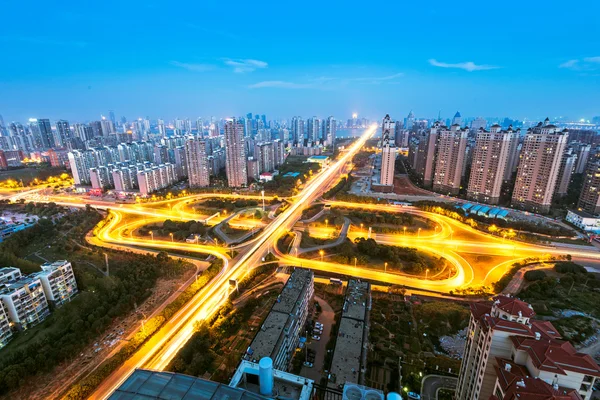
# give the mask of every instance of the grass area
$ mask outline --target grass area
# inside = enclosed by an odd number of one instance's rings
[[[562,310],[575,310],[592,316],[596,318],[600,318],[600,285],[600,280],[593,274],[588,273],[580,269],[576,269],[577,272],[560,273],[558,277],[552,276],[548,276],[542,280],[536,281],[531,284],[519,293],[519,297],[523,300],[529,302],[533,307],[537,314],[542,315],[555,315]],[[561,271],[561,262],[555,267],[555,271]]]
[[[421,385],[421,377],[430,373],[443,374],[451,370],[457,373],[460,367],[460,361],[443,355],[435,355],[434,351],[443,351],[439,346],[439,337],[446,335],[453,335],[467,326],[469,318],[469,310],[467,306],[459,303],[440,301],[423,302],[422,304],[405,302],[396,295],[381,294],[373,296],[371,315],[370,342],[375,343],[373,350],[368,353],[367,378],[366,385],[390,391],[400,391],[398,379],[400,359],[402,363],[402,386],[408,387],[410,391],[419,392]]]
[[[568,318],[562,318],[551,322],[558,330],[564,339],[577,344],[582,342],[591,336],[595,334],[597,326],[594,320],[583,316],[575,316]]]
[[[56,310],[42,323],[26,331],[17,333],[13,341],[0,351],[0,393],[8,393],[28,384],[30,379],[38,379],[38,374],[48,373],[61,363],[70,361],[81,351],[107,330],[114,318],[131,313],[136,303],[140,304],[151,294],[158,278],[166,276],[178,276],[191,267],[187,264],[169,259],[164,253],[154,256],[127,253],[95,248],[87,245],[81,246],[77,244],[83,242],[83,236],[102,218],[97,212],[88,208],[70,214],[53,223],[48,220],[42,220],[33,227],[14,234],[0,245],[0,253],[4,259],[23,260],[34,252],[49,260],[64,259],[71,261],[80,293],[71,302]],[[99,272],[104,269],[103,252],[109,253],[111,273],[108,278]],[[26,274],[39,269],[39,262],[20,266]],[[147,329],[152,326],[149,322]]]
[[[447,263],[443,258],[409,247],[390,246],[378,244],[372,239],[357,238],[354,243],[348,240],[337,246],[327,249],[328,260],[339,263],[349,265],[353,265],[384,270],[385,264],[387,262],[387,272],[398,272],[415,275],[425,275],[427,269],[430,277],[441,271],[445,268]],[[311,259],[321,257],[317,250],[299,255],[302,257]]]
[[[323,205],[321,204],[315,204],[303,210],[301,220],[303,220],[310,219],[323,210]]]
[[[271,194],[284,197],[290,196],[297,193],[297,185],[299,180],[302,184],[306,182],[308,178],[320,170],[320,165],[317,163],[307,163],[308,156],[289,155],[286,159],[285,163],[278,168],[280,174],[275,176],[273,180],[264,184],[265,192]],[[283,177],[288,173],[298,173],[298,176],[294,177]]]

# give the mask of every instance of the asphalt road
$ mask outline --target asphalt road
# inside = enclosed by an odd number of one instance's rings
[[[437,400],[437,394],[440,389],[456,389],[458,378],[436,375],[427,375],[422,379],[421,394],[421,400]]]

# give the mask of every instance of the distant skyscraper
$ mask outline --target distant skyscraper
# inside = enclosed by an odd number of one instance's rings
[[[328,146],[330,146],[335,152],[336,131],[337,127],[335,118],[333,116],[329,116],[324,124],[325,128],[324,133],[325,131],[325,137],[322,139],[326,140]]]
[[[293,117],[292,119],[292,123],[291,130],[292,136],[291,140],[295,143],[302,143],[304,139],[304,121],[301,117],[297,116],[299,117]]]
[[[68,142],[71,137],[71,133],[70,129],[69,122],[65,120],[60,120],[56,122],[56,129],[55,142],[57,146],[62,147],[66,147]]]
[[[410,130],[412,129],[415,121],[415,116],[412,110],[411,110],[407,117],[404,121],[404,128]]]
[[[157,127],[160,135],[161,137],[165,137],[166,135],[166,130],[164,120],[160,119],[158,119],[157,123]]]
[[[116,120],[115,115],[113,110],[109,110],[109,120],[114,124],[116,124]]]
[[[34,147],[39,150],[55,147],[55,143],[49,119],[29,119],[31,129],[34,141]]]
[[[320,126],[320,121],[317,117],[313,117],[307,120],[307,136],[308,140],[314,143],[318,140],[319,136]]]
[[[185,146],[185,155],[188,178],[190,187],[205,187],[210,185],[208,159],[206,145],[205,141],[197,137],[190,136],[186,139]]]
[[[394,174],[396,154],[396,149],[394,144],[395,124],[391,119],[389,115],[386,115],[383,120],[382,127],[381,156],[381,160],[380,185],[393,187],[394,179]]]
[[[475,147],[473,154],[467,194],[467,198],[477,201],[492,204],[497,204],[501,193],[502,184],[504,180],[505,172],[509,159],[509,154],[511,147],[511,143],[518,140],[517,134],[511,130],[506,131],[502,131],[501,126],[496,124],[492,126],[489,132],[481,127],[477,133]]]
[[[235,120],[227,120],[224,127],[225,135],[226,167],[226,173],[228,181],[228,185],[231,187],[239,187],[246,186],[248,182],[247,177],[247,168],[244,137],[244,126]]]
[[[457,111],[452,120],[452,125],[462,125],[462,118],[460,112]]]
[[[546,119],[542,125],[541,121],[536,127],[528,129],[522,148],[511,205],[531,211],[545,213],[549,211],[556,186],[561,162],[566,146],[568,135],[567,130],[561,131]]]
[[[482,117],[478,117],[471,121],[470,127],[470,131],[473,132],[478,132],[480,128],[481,129],[486,129],[487,125],[487,121]]]
[[[459,193],[463,168],[466,156],[466,149],[468,133],[468,128],[462,129],[457,125],[453,125],[449,129],[442,127],[438,132],[437,149],[435,161],[435,168],[433,176],[433,190],[454,195]]]

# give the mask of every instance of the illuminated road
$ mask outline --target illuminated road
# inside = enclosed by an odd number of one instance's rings
[[[222,246],[176,242],[171,240],[140,238],[135,235],[136,230],[148,224],[160,223],[167,219],[183,221],[206,219],[209,215],[200,216],[192,207],[195,203],[208,199],[252,199],[261,202],[263,196],[208,193],[190,195],[151,203],[117,204],[79,196],[59,195],[45,195],[37,191],[18,196],[30,201],[52,202],[69,207],[84,207],[88,204],[99,209],[110,210],[110,217],[89,240],[95,245],[107,247],[131,246],[156,250],[173,250],[212,255],[223,260],[224,268],[130,358],[101,384],[91,398],[106,399],[136,368],[164,369],[193,334],[195,322],[209,317],[223,304],[229,294],[231,279],[240,280],[249,270],[262,262],[262,258],[270,251],[279,256],[281,265],[299,265],[309,268],[419,289],[446,292],[470,286],[487,285],[498,280],[514,262],[529,257],[570,254],[574,260],[587,260],[600,261],[600,254],[591,246],[589,250],[538,246],[504,239],[481,232],[448,217],[407,207],[326,201],[330,206],[364,210],[408,213],[435,222],[435,229],[414,234],[391,234],[373,233],[371,237],[381,244],[412,247],[445,259],[450,267],[447,273],[429,276],[428,279],[361,266],[343,265],[325,260],[300,258],[281,253],[274,245],[281,236],[292,230],[305,208],[310,206],[348,170],[350,161],[376,129],[372,127],[331,165],[313,176],[296,196],[288,198],[289,206],[269,223],[265,225],[259,220],[239,220],[237,225],[249,229],[263,224],[263,230],[252,239],[233,247],[239,254],[232,260],[228,254],[231,249]],[[368,228],[358,229],[352,227],[348,232],[349,239],[367,235]],[[334,228],[320,227],[310,230],[318,236],[330,236]],[[483,264],[472,265],[473,255],[490,257],[491,261]],[[223,213],[207,222],[213,226],[228,217]],[[272,197],[265,196],[268,202]]]
[[[260,263],[278,237],[291,228],[301,216],[303,208],[312,203],[334,182],[345,165],[363,146],[365,142],[376,131],[374,126],[365,132],[357,141],[330,166],[325,168],[310,180],[296,198],[294,202],[268,225],[263,230],[235,259],[229,260],[223,270],[179,312],[137,352],[99,386],[91,398],[105,399],[137,368],[142,367],[156,369],[162,369],[169,363],[177,352],[193,334],[195,321],[209,317],[222,305],[228,294],[230,279],[241,279],[249,269]],[[151,248],[180,249],[188,251],[209,252],[214,255],[223,257],[226,249],[210,246],[194,245],[164,241],[142,239],[122,236],[125,230],[131,230],[135,224],[117,228],[122,222],[122,212],[151,216],[155,218],[164,218],[159,210],[144,210],[133,205],[125,205],[111,213],[112,219],[97,234],[98,239],[104,242],[138,245]],[[169,211],[168,219],[178,214],[184,220],[187,216],[184,207]],[[232,195],[231,198],[240,198]]]

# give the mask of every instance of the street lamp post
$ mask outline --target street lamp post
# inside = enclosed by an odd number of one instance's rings
[[[171,231],[170,236],[173,243],[174,241],[174,236],[172,232]]]
[[[426,269],[426,280],[428,280],[428,277],[429,269]]]
[[[385,274],[387,271],[387,267],[388,263],[386,261],[384,264],[384,270]]]
[[[321,262],[323,262],[324,255],[324,251],[322,250],[320,250],[319,253],[321,257]]]
[[[327,229],[328,225],[328,221],[329,223],[328,219],[325,219],[326,227]]]
[[[356,269],[357,263],[357,257],[355,257],[354,260],[354,266]]]
[[[405,237],[406,235],[406,226],[403,227],[404,235]]]
[[[421,228],[418,228],[418,238],[420,238],[420,234]]]
[[[152,240],[153,242],[154,240],[153,231],[148,232],[150,233]]]
[[[265,203],[264,192],[265,194],[264,190],[261,190],[262,199],[262,203],[263,213],[265,210]]]

